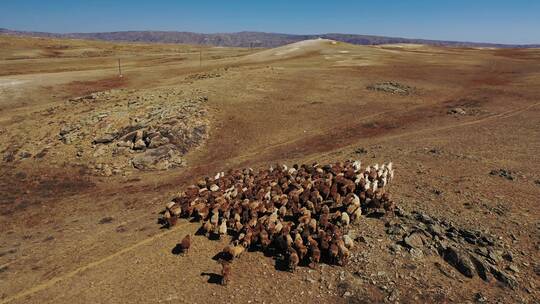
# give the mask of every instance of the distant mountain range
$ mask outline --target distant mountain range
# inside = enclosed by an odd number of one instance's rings
[[[384,44],[407,43],[422,44],[440,46],[471,47],[496,47],[507,48],[511,47],[524,48],[540,47],[540,44],[518,45],[450,41],[402,38],[366,35],[346,34],[333,33],[316,35],[303,35],[257,32],[218,33],[214,34],[207,34],[188,32],[166,31],[130,31],[108,32],[84,33],[69,33],[63,34],[42,32],[20,31],[5,29],[0,28],[0,34],[22,36],[81,39],[89,39],[111,41],[159,43],[201,44],[232,47],[265,47],[270,48],[292,43],[307,39],[324,38],[360,45],[379,45]]]

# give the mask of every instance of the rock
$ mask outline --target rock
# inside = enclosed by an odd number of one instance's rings
[[[516,173],[509,170],[503,169],[495,169],[491,171],[490,170],[490,175],[492,175],[502,177],[512,181],[515,179],[514,174]]]
[[[540,264],[536,264],[534,267],[534,271],[537,276],[540,276]]]
[[[519,273],[520,271],[518,267],[514,264],[512,264],[508,266],[508,269],[515,273]]]
[[[169,139],[160,135],[159,135],[151,138],[148,147],[151,148],[156,148],[160,146],[165,145],[169,143]]]
[[[443,251],[442,256],[444,260],[454,267],[460,272],[464,275],[470,278],[474,276],[475,272],[473,264],[469,258],[466,253],[459,249],[451,246],[449,246]]]
[[[386,229],[386,233],[390,235],[401,235],[405,232],[406,232],[402,225],[398,224],[393,224],[395,225],[391,225]]]
[[[140,140],[143,140],[144,135],[144,131],[140,129],[135,131],[135,137],[133,141],[136,142]]]
[[[493,275],[496,279],[514,290],[517,286],[517,282],[513,276],[507,274],[500,270],[496,267],[492,265],[490,265],[490,270]]]
[[[483,303],[487,302],[487,298],[481,293],[479,293],[479,292],[475,294],[475,301],[478,303]]]
[[[444,228],[443,228],[438,224],[428,224],[427,229],[429,233],[433,236],[444,237]]]
[[[480,259],[480,258],[473,255],[471,255],[470,258],[474,265],[475,265],[476,271],[480,277],[481,278],[485,281],[489,281],[488,273],[488,269],[483,260]]]
[[[511,262],[513,261],[513,256],[512,252],[508,251],[507,251],[503,254],[502,258],[503,258],[508,261]]]
[[[453,108],[449,110],[448,109],[448,114],[467,115],[465,114],[467,114],[465,110],[463,108],[459,107],[454,107],[456,108]]]
[[[97,222],[100,224],[104,224],[113,223],[111,222],[115,219],[112,217],[108,216],[106,217],[105,217],[99,220],[101,221]]]
[[[87,95],[81,98],[84,99],[93,100],[97,98],[97,97],[96,93],[91,93],[93,94]]]
[[[121,140],[117,142],[117,146],[120,147],[127,147],[131,149],[132,149],[134,145],[132,141],[127,141]]]
[[[73,128],[69,126],[63,126],[60,130],[59,135],[62,136],[63,136],[73,131]]]
[[[366,154],[368,152],[365,148],[361,147],[359,148],[357,148],[354,152],[357,154]]]
[[[219,190],[219,186],[215,185],[217,184],[213,184],[210,186],[210,190],[213,192],[215,192]]]
[[[414,88],[396,82],[388,81],[389,82],[385,82],[373,84],[368,86],[367,89],[372,90],[385,92],[393,94],[406,95],[411,94],[414,90]]]
[[[121,141],[132,142],[136,141],[137,133],[137,131],[133,131],[126,134],[121,137]]]
[[[97,147],[93,154],[93,157],[98,157],[104,155],[106,153],[106,149],[105,147],[107,146],[99,145],[101,146],[97,146]]]
[[[29,158],[33,155],[29,152],[25,151],[21,151],[19,154],[19,155],[21,159]]]
[[[107,177],[111,176],[113,174],[112,170],[109,166],[105,166],[103,169],[103,175]]]
[[[424,245],[423,236],[423,234],[419,232],[412,232],[412,233],[404,237],[403,241],[405,245],[406,245],[411,248],[421,249]]]
[[[400,246],[396,244],[392,244],[388,246],[390,247],[389,248],[392,253],[397,253],[401,252],[401,246]]]
[[[502,259],[501,254],[503,254],[499,251],[489,250],[488,258],[495,264],[500,262]]]
[[[146,149],[146,144],[143,139],[139,139],[134,143],[133,148],[135,150],[141,150]]]
[[[101,137],[95,138],[93,142],[95,144],[102,144],[111,143],[116,137],[116,135],[112,134],[106,134]]]
[[[153,149],[147,149],[145,152],[138,155],[132,159],[132,165],[136,168],[140,170],[162,170],[167,169],[173,167],[177,167],[183,165],[183,161],[178,151],[177,151],[170,145],[166,145]]]

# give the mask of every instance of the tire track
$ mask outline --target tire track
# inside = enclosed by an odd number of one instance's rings
[[[434,128],[423,129],[399,134],[391,135],[386,136],[375,141],[377,142],[386,141],[394,139],[399,138],[427,133],[442,131],[467,126],[479,124],[488,121],[509,118],[515,116],[539,105],[540,105],[540,102],[538,102],[515,110],[507,111],[497,114],[471,121]],[[315,160],[320,154],[314,157],[310,157],[306,158],[306,162],[310,162]],[[348,147],[353,146],[358,144],[358,141],[347,146]],[[332,151],[321,154],[323,155],[327,155],[335,151]]]

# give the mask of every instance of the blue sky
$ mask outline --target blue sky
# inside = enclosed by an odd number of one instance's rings
[[[0,0],[0,27],[11,29],[54,32],[87,32],[137,30],[156,30],[189,31],[211,33],[219,32],[258,31],[302,34],[337,33],[369,34],[413,38],[526,44],[524,43],[540,43],[540,0],[456,0],[439,1],[433,0],[335,1],[303,1],[299,0],[247,1],[222,0],[172,1],[163,0],[145,1],[122,0],[112,1],[96,0],[92,1],[64,0]]]

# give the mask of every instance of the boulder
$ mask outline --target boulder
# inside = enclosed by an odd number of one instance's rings
[[[179,153],[170,145],[166,145],[153,149],[148,149],[142,153],[136,156],[132,160],[132,164],[136,169],[143,170],[163,170],[180,166],[184,163]]]
[[[134,145],[132,141],[127,141],[121,140],[117,142],[117,146],[120,147],[124,147],[133,148],[133,144]]]
[[[93,143],[96,144],[104,144],[111,143],[117,137],[113,134],[106,134],[102,136],[94,139]]]
[[[135,150],[142,150],[146,148],[146,144],[143,139],[139,139],[134,143],[133,148]]]
[[[424,246],[423,235],[421,232],[412,232],[412,233],[404,237],[403,241],[405,245],[406,245],[411,248],[421,249]]]
[[[165,145],[169,143],[169,139],[160,135],[156,135],[158,136],[155,136],[150,139],[148,147],[151,148],[156,148],[160,146]]]
[[[466,253],[463,251],[451,246],[449,246],[443,251],[442,255],[444,260],[454,267],[460,272],[464,275],[470,278],[474,277],[475,273],[475,269],[473,264]]]
[[[456,108],[453,108],[449,110],[448,109],[448,114],[466,115],[466,111],[464,109],[459,107],[454,107]]]

